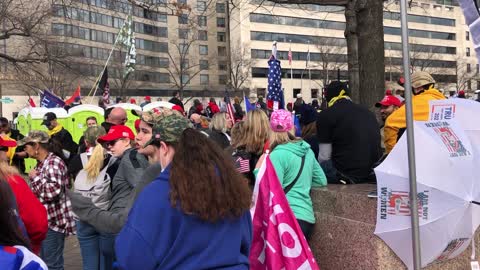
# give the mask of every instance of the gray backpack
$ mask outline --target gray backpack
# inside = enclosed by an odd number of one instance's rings
[[[94,204],[98,207],[104,210],[108,208],[109,203],[111,195],[111,181],[110,177],[106,172],[109,166],[115,162],[115,158],[111,157],[109,162],[100,172],[96,179],[88,179],[87,172],[83,169],[78,173],[75,179],[74,188],[75,192],[79,193],[83,196],[91,199]],[[88,158],[86,153],[82,153],[80,156],[82,162],[83,168],[85,168],[88,162]]]

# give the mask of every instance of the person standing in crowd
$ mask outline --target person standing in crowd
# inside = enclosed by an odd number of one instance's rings
[[[241,105],[240,104],[240,98],[236,97],[235,96],[233,107],[235,112],[234,113],[234,118],[236,119],[232,119],[235,124],[236,121],[240,121],[243,120],[244,113]]]
[[[317,135],[319,142],[319,154],[318,159],[327,177],[329,183],[338,184],[347,184],[371,182],[375,182],[376,180],[373,170],[373,166],[378,162],[382,155],[380,145],[380,136],[379,127],[375,115],[366,108],[360,105],[353,103],[348,95],[349,91],[348,86],[344,83],[338,81],[334,81],[327,86],[326,93],[326,101],[328,104],[328,108],[319,113],[317,119]]]
[[[101,124],[108,133],[110,129],[110,128],[115,125],[125,125],[128,119],[127,117],[127,113],[124,108],[118,107],[113,107],[105,110],[105,120],[106,121]]]
[[[118,166],[111,166],[115,163],[116,159],[107,154],[101,144],[97,143],[97,139],[106,133],[103,127],[92,126],[87,129],[84,134],[87,151],[81,154],[75,165],[81,169],[74,176],[75,181],[74,190],[81,195],[91,199],[95,206],[105,210],[108,206],[110,195],[110,184],[116,173]],[[77,236],[80,246],[82,258],[83,270],[93,270],[98,269],[103,270],[112,269],[114,258],[106,256],[100,252],[100,248],[106,238],[108,244],[111,239],[111,235],[101,233],[88,223],[80,219],[76,221]],[[75,162],[72,160],[71,165]]]
[[[136,105],[137,103],[135,98],[131,98],[130,100],[130,104],[132,104]]]
[[[301,95],[300,93],[296,95],[296,101],[294,103],[293,108],[293,112],[294,110],[296,114],[300,114],[302,113],[303,105],[306,103],[303,101],[302,94]]]
[[[386,95],[383,99],[375,104],[375,107],[380,109],[380,114],[383,121],[383,123],[380,130],[381,138],[381,145],[382,149],[385,149],[384,140],[384,128],[385,122],[389,115],[390,115],[400,107],[402,106],[402,104],[400,100],[395,96],[391,95]]]
[[[253,188],[255,181],[255,177],[254,172],[255,166],[261,156],[268,147],[268,141],[271,129],[267,115],[262,109],[256,109],[248,112],[242,128],[244,136],[240,136],[235,139],[233,158],[235,162],[240,158],[249,160],[248,172],[245,167],[242,168],[240,161],[235,163],[238,171],[240,171],[246,175],[249,181],[249,185]]]
[[[460,90],[457,95],[457,99],[458,98],[466,99],[466,95],[465,92],[466,91]]]
[[[31,249],[36,255],[40,254],[41,243],[45,238],[48,230],[47,215],[46,209],[34,195],[25,181],[20,175],[18,171],[15,167],[9,165],[7,156],[6,155],[8,148],[16,146],[16,142],[3,140],[0,136],[0,181],[6,180],[10,186],[15,196],[15,200],[17,204],[18,213],[25,227],[31,245]]]
[[[263,101],[264,97],[260,95],[258,96],[258,100],[256,104],[256,107],[265,111],[266,113],[267,109],[267,104]]]
[[[105,233],[110,233],[110,237],[104,237],[102,245],[100,247],[102,255],[108,258],[115,258],[114,249],[114,240],[117,234],[120,230],[123,224],[119,224],[117,218],[118,214],[123,214],[126,208],[134,188],[140,181],[143,171],[148,165],[147,159],[132,148],[134,137],[132,130],[128,126],[118,125],[112,127],[107,134],[98,138],[97,142],[103,145],[111,154],[111,155],[119,160],[118,168],[111,182],[111,195],[109,199],[110,203],[107,209],[103,209],[96,206],[89,199],[86,204],[84,197],[74,193],[70,192],[68,194],[72,201],[73,209],[79,219],[90,224],[98,231]]]
[[[315,222],[312,201],[310,195],[311,187],[319,187],[327,185],[326,177],[322,169],[319,165],[311,149],[309,144],[293,135],[293,123],[292,114],[285,110],[281,109],[273,112],[270,119],[270,126],[272,131],[270,134],[270,159],[275,169],[275,171],[285,193],[290,206],[307,240],[310,238]],[[262,157],[256,166],[259,168],[264,159]]]
[[[151,103],[151,97],[149,96],[145,96],[144,101],[144,102],[140,104],[140,108],[141,106],[142,108],[146,105]]]
[[[230,130],[233,126],[233,122],[227,113],[216,113],[210,123],[210,131],[206,133],[208,134],[210,139],[217,143],[222,149],[227,149],[230,145]]]
[[[192,107],[190,107],[188,114],[188,118],[190,118],[190,116],[196,113],[197,114],[201,115],[205,115],[204,109],[202,104],[200,100],[198,99],[194,99]]]
[[[67,168],[63,160],[61,148],[56,140],[50,138],[46,132],[40,131],[30,131],[24,139],[18,142],[21,145],[25,145],[25,149],[29,157],[36,159],[38,163],[29,173],[31,187],[33,192],[47,210],[49,227],[46,238],[42,243],[41,252],[41,256],[50,270],[62,270],[64,262],[63,255],[65,237],[74,234],[75,226],[70,200],[66,196],[65,190],[69,188],[69,178],[67,172]]]
[[[22,231],[22,223],[17,213],[14,195],[8,184],[4,179],[0,179],[0,269],[11,270],[13,265],[17,267],[12,269],[27,270],[48,270],[47,266],[40,258],[29,250],[30,244],[28,240]]]
[[[19,171],[23,173],[25,172],[25,164],[24,159],[28,157],[23,147],[13,147],[8,149],[7,155],[10,161],[10,165],[13,165],[18,168]],[[8,140],[12,140],[17,141],[22,140],[24,136],[16,129],[12,129],[8,119],[4,117],[0,117],[0,135],[3,139]]]
[[[304,104],[302,110],[303,112],[301,117],[299,120],[301,128],[301,136],[303,140],[309,144],[314,154],[315,158],[317,158],[319,153],[319,143],[317,135],[316,122],[317,117],[318,113],[311,105]]]
[[[177,91],[176,90],[173,94],[173,96],[168,102],[172,103],[181,107],[184,112],[185,110],[184,105],[182,101],[180,99],[180,93]]]
[[[72,157],[73,155],[77,153],[78,145],[74,142],[72,137],[70,133],[59,123],[58,123],[56,114],[52,112],[49,112],[44,115],[42,125],[46,126],[48,130],[47,133],[52,139],[57,141],[61,145],[64,150],[68,151],[68,153],[65,153],[65,157],[68,159]]]
[[[163,118],[154,125],[152,139],[147,145],[155,142],[160,145],[158,159],[163,171],[138,197],[129,215],[127,222],[116,240],[116,252],[119,265],[121,269],[236,269],[248,269],[250,245],[252,240],[252,223],[249,209],[251,205],[251,193],[245,180],[235,169],[226,154],[216,145],[199,132],[191,128],[189,122],[184,118],[177,115],[171,115]]]
[[[412,90],[413,94],[412,98],[413,116],[414,120],[419,121],[424,121],[428,120],[429,114],[429,100],[441,100],[446,99],[444,95],[434,88],[436,82],[429,73],[423,71],[412,73]],[[406,114],[405,107],[404,105],[390,115],[386,120],[384,128],[385,144],[385,150],[387,154],[391,151],[406,128]]]
[[[318,114],[321,110],[321,108],[317,99],[313,99],[311,105]]]
[[[98,125],[97,120],[95,116],[91,116],[86,119],[86,124],[87,128],[89,127],[96,126]],[[84,136],[82,135],[83,136],[79,139],[79,143],[78,152],[79,154],[84,153],[86,150],[86,146],[84,142]]]
[[[210,100],[206,110],[206,116],[212,119],[215,114],[220,112],[220,110],[217,104],[216,103],[215,99],[212,97]]]

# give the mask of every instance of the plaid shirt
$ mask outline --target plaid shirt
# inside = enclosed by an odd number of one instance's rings
[[[74,234],[75,228],[75,223],[70,201],[67,197],[65,191],[69,184],[69,179],[67,175],[67,168],[62,159],[50,152],[46,159],[42,162],[38,163],[35,168],[38,172],[38,175],[31,180],[31,187],[35,195],[46,208],[49,226],[50,229],[68,235]]]

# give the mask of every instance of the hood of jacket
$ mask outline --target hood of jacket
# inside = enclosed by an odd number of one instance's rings
[[[309,144],[303,140],[298,141],[286,143],[278,145],[275,147],[274,151],[278,150],[279,151],[286,151],[301,157],[305,156],[306,154],[311,148]]]
[[[445,96],[438,90],[434,88],[427,90],[417,95],[412,96],[414,97],[419,96],[429,96],[433,97],[433,98],[438,100],[443,99],[445,99]]]

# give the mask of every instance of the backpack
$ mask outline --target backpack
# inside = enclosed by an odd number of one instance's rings
[[[112,157],[109,161],[107,165],[102,169],[97,177],[93,182],[88,177],[87,173],[84,168],[86,167],[88,160],[87,153],[81,153],[80,156],[83,167],[83,169],[76,175],[74,187],[75,192],[80,193],[83,197],[91,198],[93,203],[98,207],[104,210],[108,208],[109,202],[111,195],[111,186],[110,184],[112,179],[110,177],[107,173],[109,166],[114,163],[116,159]]]

